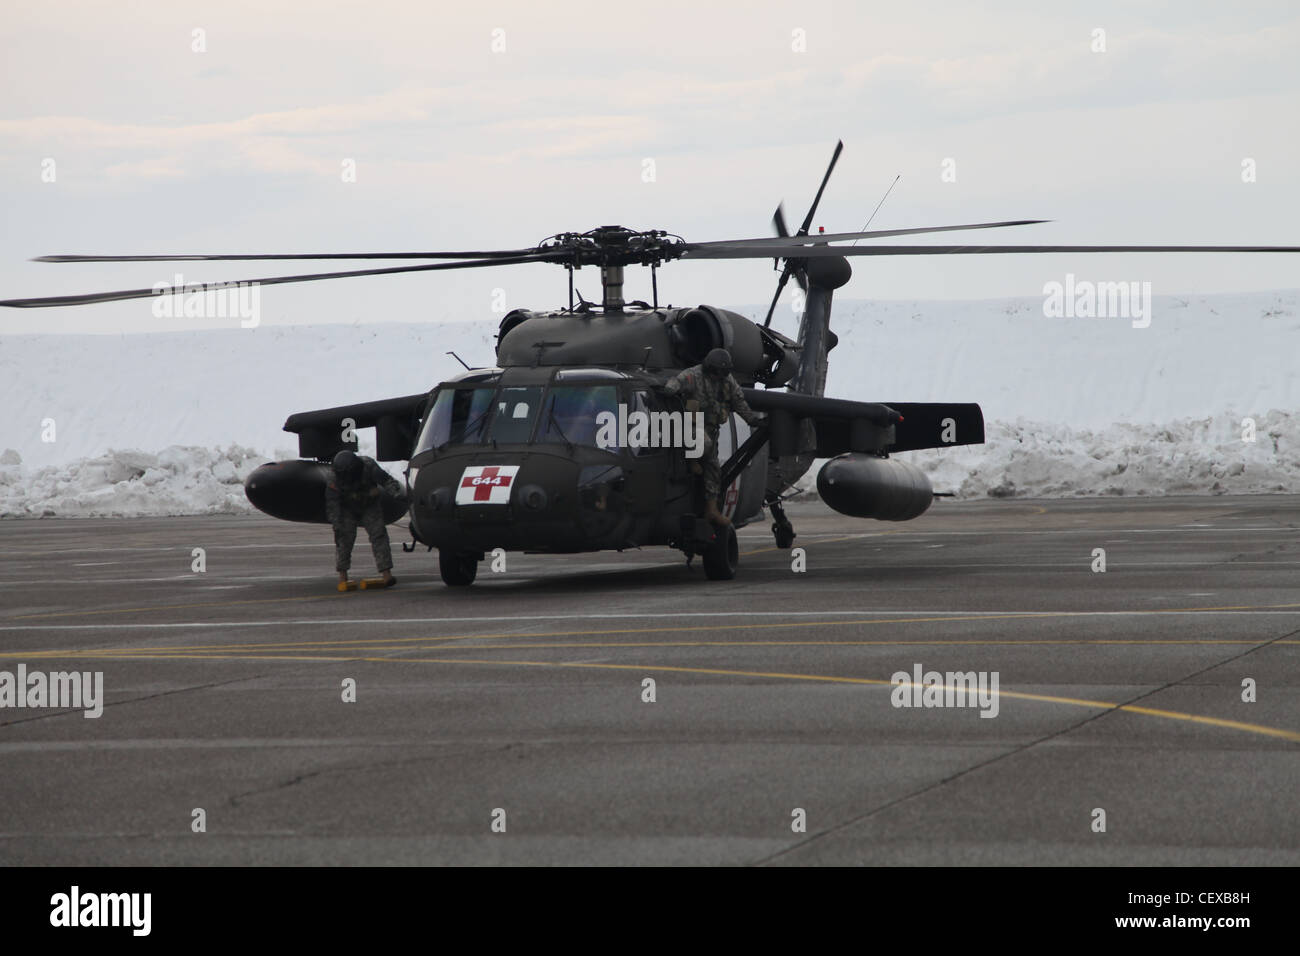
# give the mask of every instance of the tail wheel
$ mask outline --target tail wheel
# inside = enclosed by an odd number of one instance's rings
[[[732,580],[735,576],[739,561],[738,540],[733,526],[727,525],[717,531],[713,541],[702,555],[703,564],[708,580]]]
[[[473,583],[477,575],[478,559],[473,555],[458,553],[447,550],[439,550],[439,567],[441,576],[445,584],[449,586],[467,586]]]
[[[789,549],[792,545],[796,535],[792,526],[788,521],[779,521],[773,523],[771,527],[777,548],[782,549]]]

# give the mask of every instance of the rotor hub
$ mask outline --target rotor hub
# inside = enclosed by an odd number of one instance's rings
[[[590,265],[605,267],[621,267],[629,265],[655,266],[680,257],[685,250],[686,243],[682,238],[660,230],[637,231],[618,225],[597,227],[585,233],[560,233],[538,244],[537,252],[555,254],[553,261],[574,268]]]

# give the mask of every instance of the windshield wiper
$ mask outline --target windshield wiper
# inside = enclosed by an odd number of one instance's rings
[[[553,425],[564,441],[569,452],[572,453],[575,446],[567,437],[554,414],[556,398],[553,395],[548,412],[548,425]]]
[[[478,424],[492,409],[491,403],[471,421],[467,423],[462,431],[462,444],[468,444],[472,443],[468,439],[468,434],[472,428]],[[482,444],[482,437],[480,434],[478,443]]]

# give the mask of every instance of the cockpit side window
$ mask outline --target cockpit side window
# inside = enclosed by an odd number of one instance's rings
[[[444,388],[439,391],[432,408],[426,418],[416,452],[417,454],[449,444],[478,444],[483,440],[484,430],[495,387],[482,388]]]
[[[670,420],[658,396],[645,389],[636,389],[632,394],[631,411],[645,423],[645,434],[643,440],[635,448],[634,453],[637,457],[661,454],[667,448],[673,447],[671,440],[671,427],[666,425]]]

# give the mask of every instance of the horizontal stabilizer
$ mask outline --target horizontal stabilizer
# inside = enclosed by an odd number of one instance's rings
[[[817,457],[833,457],[851,452],[875,454],[980,443],[984,442],[984,424],[981,408],[975,403],[879,403],[850,401],[795,392],[742,388],[751,408],[768,414],[770,430],[770,452],[774,458],[813,451]],[[815,450],[803,447],[807,437],[800,424],[806,421],[812,421],[816,443]]]
[[[832,457],[848,452],[883,453],[893,441],[895,424],[899,419],[898,411],[886,405],[837,399],[797,392],[741,388],[748,402],[754,410],[768,413],[770,453],[771,457],[783,457],[813,451],[817,457]],[[808,433],[802,425],[811,421],[815,438],[815,450],[806,447]]]
[[[985,440],[984,422],[981,407],[975,403],[889,403],[904,418],[896,427],[896,439],[889,451],[896,452],[963,445],[982,444]]]

